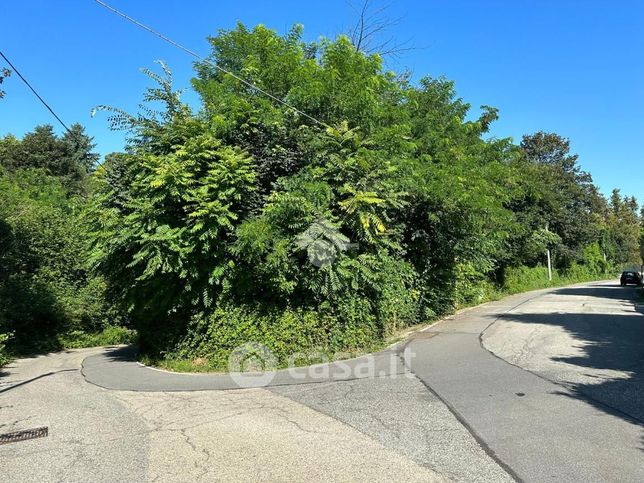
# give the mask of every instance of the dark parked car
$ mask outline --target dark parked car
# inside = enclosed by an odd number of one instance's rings
[[[642,280],[640,274],[634,271],[624,271],[621,275],[620,282],[621,286],[625,286],[629,284],[636,285],[640,285]]]

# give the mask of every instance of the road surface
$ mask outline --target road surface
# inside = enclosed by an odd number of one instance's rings
[[[402,479],[412,481],[644,481],[644,428],[643,421],[644,317],[636,301],[636,290],[605,282],[518,295],[465,311],[418,333],[394,348],[371,357],[294,372],[277,372],[265,386],[239,389],[239,381],[225,375],[177,375],[140,366],[122,349],[95,349],[66,352],[17,361],[0,374],[0,433],[48,425],[48,437],[0,445],[0,473],[3,481],[354,481]]]
[[[644,482],[644,430],[641,409],[643,404],[642,377],[644,366],[644,317],[635,302],[637,295],[636,288],[622,288],[615,282],[602,282],[510,297],[496,303],[485,305],[430,329],[433,337],[409,342],[416,356],[411,367],[414,374],[443,399],[486,447],[519,479],[527,481],[589,481]]]

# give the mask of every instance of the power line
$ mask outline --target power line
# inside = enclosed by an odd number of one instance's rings
[[[49,111],[63,127],[64,127],[66,131],[70,132],[70,130],[67,126],[48,104],[36,91],[20,72],[10,61],[1,50],[0,55],[27,86],[32,92]]]
[[[94,0],[100,5],[137,26],[147,31],[194,57],[200,61],[211,65],[222,72],[229,75],[254,90],[263,94],[278,103],[326,128],[330,127],[325,123],[304,112],[280,98],[270,93],[251,82],[204,58],[192,50],[184,46],[138,21],[113,7],[100,0]]]

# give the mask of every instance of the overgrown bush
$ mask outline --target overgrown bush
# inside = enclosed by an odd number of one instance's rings
[[[67,348],[78,348],[127,344],[136,342],[137,338],[136,331],[122,326],[105,326],[99,331],[87,332],[83,330],[72,330],[58,335],[58,340],[61,346]]]
[[[199,357],[207,359],[213,367],[225,368],[228,364],[228,359],[233,350],[250,341],[257,341],[267,346],[282,363],[298,348],[302,351],[323,350],[329,348],[324,321],[315,311],[302,309],[270,310],[228,305],[224,307],[217,307],[209,315],[199,314],[195,316],[189,325],[184,339],[179,344],[174,352],[176,356],[186,358]]]
[[[251,31],[242,25],[209,39],[213,50],[208,62],[199,62],[193,84],[203,101],[198,115],[193,113],[173,90],[171,72],[162,64],[164,76],[145,71],[158,85],[144,96],[163,108],[132,115],[109,106],[111,126],[131,131],[127,152],[112,156],[94,176],[96,190],[85,216],[91,230],[93,268],[105,279],[109,293],[132,318],[139,331],[142,348],[149,356],[169,360],[200,358],[211,367],[223,367],[235,346],[251,341],[263,343],[284,363],[291,353],[305,351],[337,352],[378,346],[399,329],[493,297],[504,286],[511,291],[541,287],[544,283],[541,267],[547,248],[553,251],[555,267],[570,280],[599,276],[611,237],[602,237],[608,205],[578,165],[566,139],[546,132],[524,137],[519,147],[509,139],[488,138],[487,133],[498,112],[484,105],[477,120],[468,116],[470,106],[457,97],[452,81],[424,78],[417,85],[384,69],[381,57],[362,53],[345,37],[313,43],[304,43],[300,26],[283,37],[260,25]],[[292,104],[308,116],[277,103],[226,73],[228,69]],[[630,208],[617,214],[615,227],[627,219]]]
[[[330,354],[378,347],[400,329],[509,292],[605,277],[614,265],[631,263],[638,257],[638,204],[614,191],[609,201],[600,195],[589,174],[581,170],[566,138],[544,131],[524,136],[519,144],[487,135],[498,110],[482,105],[477,119],[470,115],[470,106],[457,96],[453,81],[426,77],[415,83],[386,69],[380,56],[364,54],[345,36],[310,43],[303,41],[301,25],[282,36],[261,25],[251,30],[242,25],[209,38],[212,54],[197,66],[193,86],[203,101],[197,114],[181,101],[165,64],[162,75],[144,70],[158,84],[146,92],[143,112],[133,115],[105,105],[112,127],[130,131],[125,152],[110,154],[96,171],[94,145],[78,124],[59,137],[50,126],[39,126],[20,140],[10,135],[0,138],[0,333],[10,353],[133,341],[129,323],[136,327],[142,351],[156,360],[203,359],[208,367],[222,368],[234,347],[253,340],[268,346],[282,364],[295,352]],[[548,282],[543,265],[547,249],[553,254],[554,279]],[[258,86],[287,103],[277,102],[251,86]]]
[[[0,332],[10,332],[14,335],[8,343],[13,352],[38,352],[63,348],[57,335],[76,331],[99,332],[108,324],[116,325],[124,319],[105,298],[105,282],[87,273],[85,235],[79,216],[79,199],[69,197],[66,189],[59,180],[40,169],[19,169],[11,172],[0,168],[0,259]]]
[[[508,268],[505,284],[503,287],[504,292],[511,293],[517,293],[544,288],[575,283],[579,283],[613,277],[618,272],[614,267],[606,268],[602,265],[599,270],[592,264],[583,264],[573,263],[566,269],[552,270],[552,280],[548,280],[548,274],[547,267],[541,265],[534,267],[524,267]]]

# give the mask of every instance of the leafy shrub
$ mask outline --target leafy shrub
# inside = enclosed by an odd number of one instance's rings
[[[422,321],[420,310],[420,289],[417,275],[412,266],[407,262],[390,256],[381,250],[368,266],[376,276],[366,291],[366,299],[371,301],[373,305],[373,312],[379,331],[379,337],[385,338],[395,333],[400,329]]]
[[[58,335],[58,340],[63,348],[79,348],[125,344],[136,342],[136,331],[120,326],[106,326],[99,332],[87,332],[80,330],[74,330]]]
[[[610,277],[616,270],[607,268],[607,271],[604,270],[605,265],[597,265],[595,266],[587,264],[582,264],[573,262],[570,266],[559,271],[561,280],[567,283],[579,283],[587,281]]]
[[[306,117],[271,101],[207,63],[197,63],[194,85],[204,104],[195,115],[173,89],[171,72],[162,64],[165,76],[145,71],[157,84],[143,98],[165,106],[161,112],[146,108],[135,116],[110,106],[112,127],[131,131],[127,152],[112,156],[94,175],[96,191],[86,212],[92,244],[91,263],[113,297],[135,322],[143,349],[149,356],[173,360],[200,358],[210,367],[223,368],[234,348],[250,340],[265,344],[283,364],[294,351],[352,351],[379,345],[399,329],[496,296],[501,288],[517,292],[550,285],[540,264],[546,249],[554,251],[555,283],[596,277],[611,236],[600,236],[608,206],[576,162],[566,139],[546,132],[524,137],[521,145],[486,136],[498,110],[484,106],[478,119],[469,118],[469,106],[456,95],[453,82],[425,77],[417,85],[384,69],[381,56],[363,54],[345,37],[313,43],[304,43],[299,26],[283,37],[261,25],[252,30],[240,25],[211,39],[212,61],[238,73],[310,114]],[[635,211],[632,202],[619,200],[619,226]]]
[[[523,266],[514,268],[507,269],[506,282],[503,288],[505,292],[512,293],[517,293],[549,287],[596,280],[609,277],[603,270],[599,272],[591,266],[576,263],[572,263],[570,267],[564,270],[558,270],[554,269],[552,273],[552,281],[548,280],[547,267],[542,266],[530,267]],[[609,274],[615,271],[609,270]]]
[[[217,308],[207,315],[199,314],[193,317],[182,340],[176,345],[175,349],[165,354],[165,358],[203,358],[209,361],[210,366],[216,368],[226,368],[231,353],[238,347],[248,342],[258,342],[264,344],[273,354],[281,365],[285,365],[295,354],[300,354],[299,363],[314,360],[321,354],[331,354],[352,349],[357,350],[367,347],[375,340],[375,320],[373,316],[365,320],[364,307],[356,307],[368,301],[359,299],[342,306],[342,319],[328,312],[302,308],[293,309],[289,308],[283,309],[247,306],[225,305]]]
[[[521,266],[507,268],[504,289],[510,293],[516,293],[533,290],[550,286],[551,284],[548,279],[547,267],[541,266],[532,267]],[[556,283],[559,277],[556,269],[553,273],[553,284]]]

